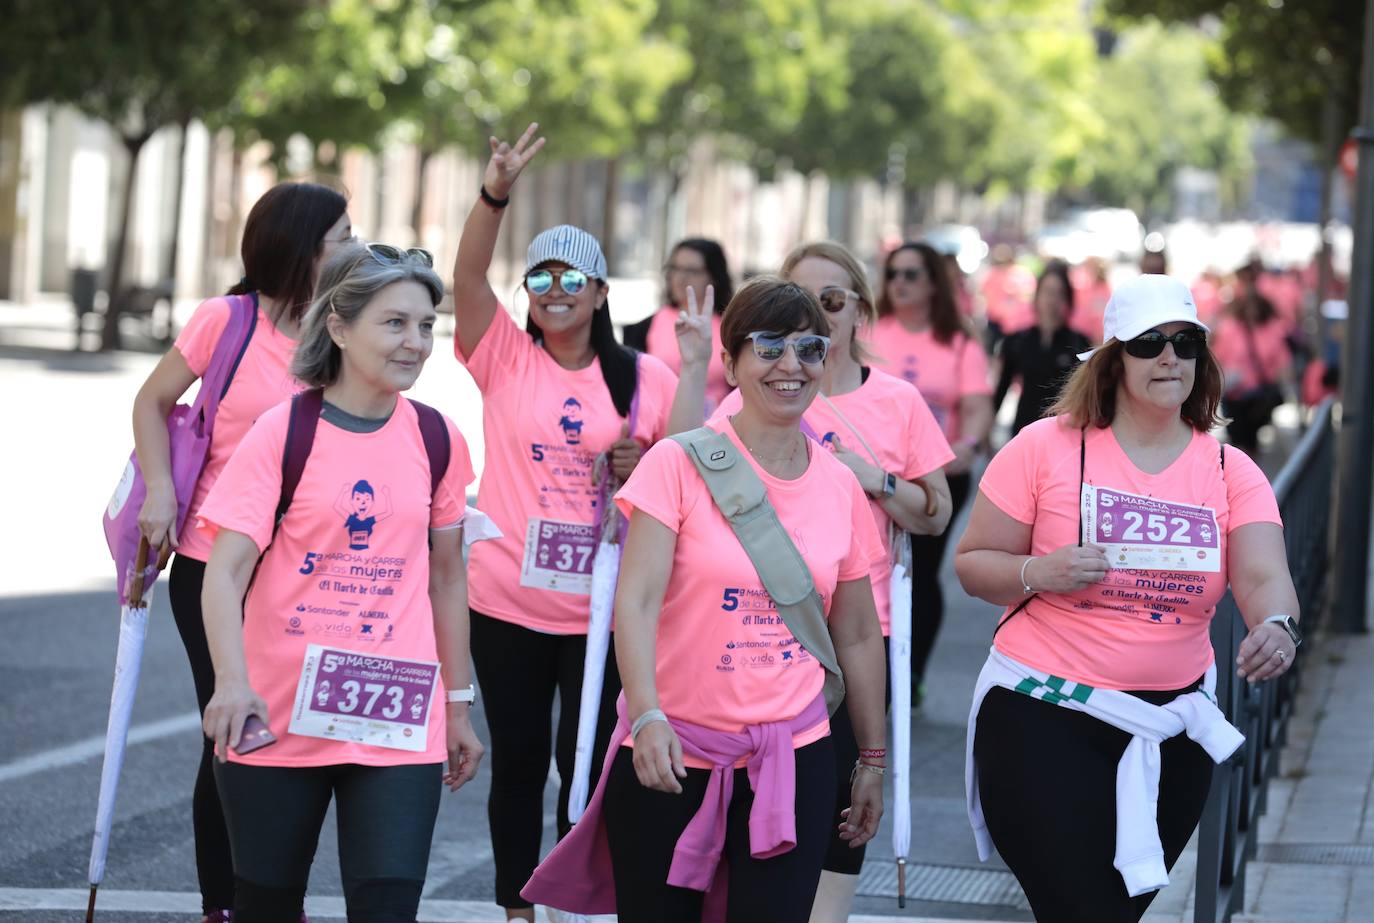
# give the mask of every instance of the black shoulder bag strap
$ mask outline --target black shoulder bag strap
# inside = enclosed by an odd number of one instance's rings
[[[1083,484],[1085,479],[1086,442],[1085,428],[1080,430],[1080,475],[1078,505],[1078,546],[1082,548],[1083,542],[1082,502],[1081,497]],[[1039,595],[1037,591],[1023,600],[1010,612],[1000,620],[994,631],[993,639],[1004,625],[1026,608],[1031,601]],[[1225,485],[1225,458],[1224,445],[1220,445],[1219,450],[1219,459],[1223,482]]]

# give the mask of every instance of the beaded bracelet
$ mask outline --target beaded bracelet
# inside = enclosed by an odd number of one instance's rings
[[[850,782],[853,783],[857,777],[861,769],[879,776],[884,776],[886,771],[886,767],[856,761],[854,768],[851,773]]]

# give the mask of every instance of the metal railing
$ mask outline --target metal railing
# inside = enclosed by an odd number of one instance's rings
[[[1251,685],[1237,676],[1233,665],[1247,630],[1229,591],[1220,604],[1210,630],[1218,664],[1217,702],[1230,721],[1247,737],[1245,746],[1216,770],[1199,828],[1194,923],[1224,923],[1243,909],[1246,867],[1257,851],[1259,818],[1266,811],[1269,779],[1278,771],[1278,757],[1287,737],[1287,723],[1305,659],[1301,648],[1293,666],[1278,681]],[[1319,407],[1312,424],[1273,483],[1284,524],[1288,563],[1302,608],[1304,631],[1310,636],[1326,603],[1328,560],[1328,514],[1335,467],[1335,441],[1331,399]]]

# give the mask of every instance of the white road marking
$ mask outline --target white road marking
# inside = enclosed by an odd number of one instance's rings
[[[102,755],[105,747],[105,736],[101,734],[62,747],[40,752],[0,766],[0,784],[44,772],[80,763]],[[128,745],[141,744],[177,734],[189,732],[200,727],[201,722],[198,712],[192,711],[179,715],[131,727],[128,737]]]
[[[182,913],[193,915],[200,912],[200,896],[194,892],[99,890],[97,897],[97,916],[106,913]],[[0,911],[29,910],[86,910],[89,893],[87,889],[37,889],[0,887]],[[421,902],[418,923],[505,923],[505,912],[491,902],[426,899]],[[345,918],[344,898],[327,896],[309,896],[305,903],[305,911],[311,919]],[[950,918],[918,918],[881,915],[851,915],[849,923],[885,923],[897,919],[907,923],[949,923]]]

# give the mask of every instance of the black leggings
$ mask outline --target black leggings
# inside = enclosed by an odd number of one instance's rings
[[[587,636],[543,634],[472,610],[471,615],[471,649],[491,740],[488,812],[494,858],[496,902],[509,910],[533,906],[519,894],[539,862],[543,825],[543,795],[554,748],[551,744],[552,705],[556,691],[560,704],[556,741],[556,763],[560,781],[556,820],[559,839],[569,831],[568,806],[574,767],[577,730]],[[590,779],[591,791],[598,781],[608,741],[616,720],[615,703],[621,689],[613,643],[608,652]]]
[[[982,807],[992,841],[1025,892],[1037,920],[1059,923],[1133,923],[1141,918],[1157,891],[1131,898],[1113,864],[1115,849],[1117,764],[1131,738],[1128,734],[1094,717],[996,686],[987,693],[977,719],[974,749]],[[1161,744],[1162,765],[1157,818],[1167,868],[1173,866],[1199,822],[1210,787],[1213,764],[1203,749],[1183,734]],[[1133,694],[1158,706],[1197,686],[1171,692],[1137,692]]]
[[[233,915],[236,923],[299,923],[310,870],[331,796],[337,800],[338,852],[349,923],[415,923],[442,789],[442,763],[380,767],[341,765],[317,767],[269,767],[216,762],[215,773],[225,807],[233,851],[236,887]]]
[[[809,917],[828,840],[834,777],[834,758],[828,737],[796,750],[796,848],[764,861],[750,857],[748,820],[754,797],[745,768],[735,769],[733,793],[728,809],[723,861],[728,862],[728,893],[726,923],[806,923]],[[619,923],[700,923],[704,893],[666,884],[676,842],[704,800],[709,770],[688,768],[681,795],[650,790],[640,784],[633,768],[631,749],[621,747],[609,772],[603,807],[614,876]]]
[[[234,901],[234,879],[228,833],[212,770],[214,744],[202,735],[203,747],[192,798],[192,816],[197,868],[203,911],[232,908]],[[169,599],[174,619],[189,660],[199,709],[202,715],[214,691],[214,674],[202,618],[201,597],[206,563],[177,554],[172,563],[169,576]]]
[[[942,534],[933,536],[911,535],[913,561],[912,576],[912,688],[917,689],[923,681],[929,657],[935,645],[944,614],[944,599],[940,581],[940,571],[945,551],[951,536],[951,528],[947,528]],[[952,499],[951,525],[968,499],[972,475],[965,473],[947,477]]]
[[[823,867],[825,871],[856,875],[860,873],[866,853],[866,844],[855,848],[839,837],[839,825],[843,822],[840,812],[850,807],[852,793],[851,774],[858,757],[858,747],[846,701],[842,702],[830,719],[831,740],[835,759],[836,785],[834,811],[831,823],[830,840]],[[891,706],[890,638],[884,637],[884,663],[888,666],[885,687],[885,704]],[[888,765],[893,765],[889,758]]]

